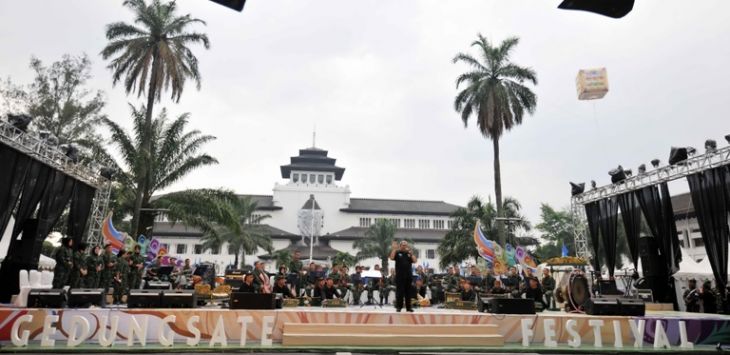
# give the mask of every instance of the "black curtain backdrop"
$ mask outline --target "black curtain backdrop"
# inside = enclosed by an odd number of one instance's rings
[[[77,182],[74,187],[69,210],[69,214],[67,235],[73,239],[76,245],[84,239],[84,234],[89,217],[91,213],[91,205],[92,205],[96,190],[92,187],[82,182]]]
[[[663,228],[665,237],[661,241],[662,249],[664,252],[668,269],[670,270],[672,275],[679,271],[679,265],[682,259],[682,255],[679,242],[673,208],[667,182],[662,182],[660,186],[663,216],[662,222],[665,228]]]
[[[639,203],[645,219],[653,237],[654,237],[660,250],[659,260],[661,260],[661,265],[667,265],[665,255],[665,251],[663,250],[661,241],[664,234],[662,219],[663,212],[662,211],[661,200],[657,186],[649,186],[636,191],[636,196]],[[664,268],[658,268],[661,270],[669,270]]]
[[[0,163],[3,167],[0,171],[0,240],[2,239],[5,230],[8,226],[10,218],[19,198],[31,158],[5,145],[0,144]]]
[[[617,198],[614,196],[599,201],[600,219],[600,228],[603,244],[604,253],[606,257],[606,264],[610,277],[613,278],[616,261],[616,248],[618,213],[618,205]]]
[[[600,242],[599,234],[600,216],[601,216],[600,211],[599,202],[595,201],[585,205],[586,212],[589,231],[589,235],[590,234],[593,252],[592,264],[595,271],[600,273],[600,260],[599,256]]]
[[[39,203],[44,194],[48,184],[52,181],[51,176],[53,171],[50,167],[35,160],[33,160],[30,165],[18,207],[15,216],[15,224],[12,235],[10,250],[14,250],[12,244],[17,242],[17,238],[23,230],[25,220],[29,219],[36,210]]]
[[[42,248],[42,243],[50,232],[58,220],[68,204],[76,184],[75,179],[59,171],[54,170],[52,180],[48,186],[40,203],[37,217],[38,221],[37,230],[30,244],[24,243],[26,246],[31,245],[31,248],[25,256],[30,258],[30,262],[37,265]]]
[[[727,190],[730,178],[727,167],[721,167],[691,175],[687,177],[690,189],[690,193],[707,254],[715,279],[718,289],[724,290],[727,284],[728,250],[728,243],[730,239],[730,233],[728,225],[728,213],[730,213],[730,203]]]
[[[641,229],[641,210],[638,202],[633,192],[628,192],[618,196],[618,202],[620,207],[623,224],[626,233],[627,242],[631,254],[631,258],[634,265],[635,270],[638,270],[639,246],[639,240]]]

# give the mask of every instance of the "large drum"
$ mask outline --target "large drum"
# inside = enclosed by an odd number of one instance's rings
[[[581,273],[574,272],[562,278],[555,292],[556,301],[560,303],[565,303],[565,309],[568,311],[577,310],[581,310],[590,297],[590,290],[588,281],[585,276]]]

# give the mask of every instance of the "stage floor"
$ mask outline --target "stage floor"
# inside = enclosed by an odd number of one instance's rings
[[[78,309],[32,309],[0,308],[0,351],[105,351],[99,344],[100,336],[116,338],[113,351],[190,351],[226,350],[269,351],[363,351],[395,352],[421,350],[433,352],[448,351],[482,351],[488,348],[430,346],[426,348],[379,346],[375,334],[372,346],[353,346],[344,341],[336,346],[283,347],[284,324],[365,324],[382,325],[385,332],[389,325],[408,325],[418,329],[418,325],[496,325],[498,333],[504,337],[504,346],[489,349],[513,352],[602,352],[667,350],[666,345],[674,351],[713,351],[718,343],[730,344],[730,316],[667,311],[648,311],[644,317],[603,316],[547,311],[532,315],[495,314],[430,307],[417,309],[414,313],[396,313],[392,306],[366,306],[362,307],[332,308],[298,307],[275,310],[233,310],[213,308],[179,309],[127,309],[123,307]],[[81,323],[89,324],[88,340],[75,347],[67,347],[70,334],[83,334]],[[19,347],[10,342],[13,331],[18,334],[28,331],[28,346]],[[174,335],[174,344],[171,348],[160,345],[159,333]],[[56,331],[46,337],[56,340],[54,346],[40,346],[41,340],[53,325]],[[194,336],[199,332],[199,344],[193,347],[187,345],[186,340]],[[637,334],[641,337],[640,349],[634,347]],[[546,338],[554,338],[556,347],[545,343]],[[575,348],[568,345],[579,338],[581,345]],[[133,339],[132,346],[126,347],[130,334]],[[117,329],[113,334],[111,328],[115,321]],[[694,344],[692,349],[685,348],[690,342]],[[214,341],[225,338],[225,344]],[[656,342],[664,347],[654,349]],[[139,345],[144,337],[145,346]]]

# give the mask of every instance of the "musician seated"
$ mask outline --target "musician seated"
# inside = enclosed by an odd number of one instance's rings
[[[325,287],[325,283],[324,279],[320,278],[319,278],[315,281],[312,293],[312,297],[315,298],[324,299],[325,297],[324,289]]]
[[[521,294],[525,296],[526,299],[532,299],[536,303],[541,304],[545,309],[546,305],[543,299],[543,292],[537,279],[533,277],[529,277],[527,282],[528,286],[521,291]]]
[[[460,293],[460,299],[463,301],[469,301],[473,302],[476,301],[476,293],[473,288],[471,283],[468,281],[464,281],[462,285]]]
[[[501,295],[509,293],[509,292],[503,285],[501,279],[498,278],[494,280],[494,287],[491,288],[488,293],[491,294],[497,295]]]
[[[248,293],[258,293],[257,288],[254,282],[254,275],[251,273],[246,273],[243,279],[243,282],[240,288],[239,287],[239,292]]]
[[[273,288],[273,293],[276,294],[282,294],[283,298],[287,299],[288,298],[294,298],[295,296],[293,292],[288,286],[286,283],[286,279],[285,276],[277,276],[274,287]]]
[[[325,285],[323,291],[324,295],[324,299],[337,299],[342,298],[342,295],[340,291],[334,284],[334,280],[330,277],[329,276],[326,280]]]

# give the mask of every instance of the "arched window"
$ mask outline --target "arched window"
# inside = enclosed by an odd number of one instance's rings
[[[292,173],[292,180],[295,184],[296,183],[299,181],[299,175],[298,173],[294,173],[293,175]]]
[[[306,174],[302,174],[302,181],[303,183],[307,183],[308,181],[308,175]]]
[[[333,178],[331,174],[328,174],[326,177],[327,184],[332,184]]]
[[[319,184],[323,184],[324,182],[324,176],[323,174],[319,174],[318,177],[318,182]]]

